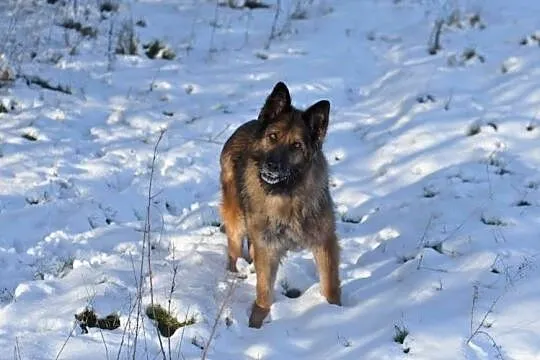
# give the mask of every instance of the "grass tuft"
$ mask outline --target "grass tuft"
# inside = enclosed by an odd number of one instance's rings
[[[396,325],[395,323],[394,328],[395,332],[393,337],[393,341],[399,344],[404,344],[404,342],[409,333],[408,329],[404,326]]]
[[[430,248],[437,252],[441,254],[445,254],[443,248],[443,242],[435,242],[437,243],[428,244],[424,247],[429,248]]]
[[[474,136],[480,133],[481,132],[481,128],[480,124],[476,123],[472,123],[468,128],[466,132],[466,136]]]
[[[115,53],[119,55],[137,55],[138,51],[138,42],[135,30],[132,22],[128,21],[124,21],[121,25],[119,32],[118,30],[117,42],[116,46]]]
[[[115,1],[105,0],[99,5],[99,8],[100,12],[117,12],[119,8],[119,4]]]
[[[24,133],[20,136],[23,138],[29,141],[37,141],[38,139],[36,135],[29,133]]]
[[[532,206],[532,204],[528,201],[523,199],[516,202],[515,206],[519,207],[523,207]]]
[[[99,318],[93,310],[89,308],[85,308],[81,313],[74,315],[76,320],[77,320],[81,329],[84,334],[88,333],[88,328],[92,328],[96,327],[105,330],[113,330],[120,327],[120,317],[116,314],[110,314],[103,318]]]
[[[70,95],[72,94],[72,91],[70,87],[61,85],[60,84],[56,85],[51,84],[50,82],[38,76],[32,76],[20,75],[19,77],[23,78],[26,82],[26,83],[29,87],[31,84],[36,85],[45,89],[59,92]]]
[[[484,215],[482,215],[480,220],[483,224],[491,226],[506,226],[507,224],[502,220],[496,217],[487,217]]]
[[[97,37],[98,31],[96,28],[89,26],[85,26],[80,22],[76,21],[72,19],[67,19],[60,23],[59,25],[64,28],[77,31],[80,34],[84,37],[95,38]]]
[[[169,337],[173,335],[177,329],[186,326],[192,325],[195,323],[195,319],[193,316],[189,318],[184,322],[180,322],[174,317],[165,309],[159,305],[149,305],[146,309],[146,315],[152,320],[157,321],[157,327],[161,335],[165,337]]]
[[[432,198],[438,195],[439,193],[435,190],[428,187],[424,187],[423,190],[423,195],[421,195],[425,198]]]
[[[155,40],[142,46],[146,50],[145,53],[149,59],[155,59],[159,58],[167,60],[172,60],[177,56],[174,52],[159,40]]]

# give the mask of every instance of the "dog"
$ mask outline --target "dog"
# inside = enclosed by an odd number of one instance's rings
[[[220,211],[227,238],[228,271],[237,272],[236,261],[242,254],[243,237],[247,237],[250,256],[254,263],[256,278],[256,299],[252,306],[248,327],[260,328],[269,312],[273,301],[273,289],[278,267],[286,252],[309,248],[313,253],[319,274],[321,292],[330,304],[341,305],[339,270],[339,246],[336,234],[333,204],[328,185],[328,165],[322,149],[329,122],[330,102],[326,100],[318,101],[305,110],[296,109],[292,104],[289,90],[283,82],[278,82],[268,96],[257,118],[241,125],[226,142],[220,155],[221,206]]]

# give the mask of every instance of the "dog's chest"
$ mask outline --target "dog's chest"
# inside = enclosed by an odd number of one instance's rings
[[[309,241],[313,237],[310,233],[310,227],[304,213],[306,208],[297,200],[279,196],[268,197],[261,203],[257,213],[264,218],[264,227],[262,231],[262,239],[266,245],[279,252],[291,250],[299,250],[310,246]]]
[[[277,224],[269,223],[263,233],[263,240],[266,245],[279,251],[298,250],[305,247],[303,234],[295,228],[287,224]]]

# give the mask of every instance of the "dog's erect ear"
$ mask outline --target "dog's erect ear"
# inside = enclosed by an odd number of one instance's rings
[[[303,118],[311,132],[312,135],[315,142],[322,143],[326,135],[327,130],[329,121],[330,102],[326,100],[321,100],[308,108],[303,114]]]
[[[259,114],[258,119],[264,122],[271,122],[276,119],[277,116],[291,107],[291,99],[289,91],[286,85],[282,82],[278,82],[274,87],[271,94],[267,97],[266,101]]]

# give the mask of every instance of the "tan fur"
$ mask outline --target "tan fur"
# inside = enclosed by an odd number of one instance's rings
[[[220,158],[222,191],[221,215],[225,226],[228,243],[228,269],[236,272],[236,262],[242,252],[242,238],[247,235],[250,246],[250,254],[254,262],[257,280],[256,295],[249,322],[250,327],[260,327],[270,310],[273,299],[273,290],[278,265],[287,251],[308,248],[312,250],[320,275],[321,291],[329,303],[340,305],[339,256],[338,240],[336,236],[333,209],[328,187],[327,165],[320,147],[326,131],[328,111],[326,103],[320,102],[304,112],[292,108],[286,86],[278,84],[267,100],[258,120],[244,124],[231,136],[225,145]],[[273,191],[261,178],[261,158],[280,147],[286,149],[285,154],[295,161],[302,171],[300,179],[280,192]],[[295,153],[290,149],[292,144],[309,139],[307,144]],[[270,141],[267,135],[271,132],[278,134],[277,139]]]

